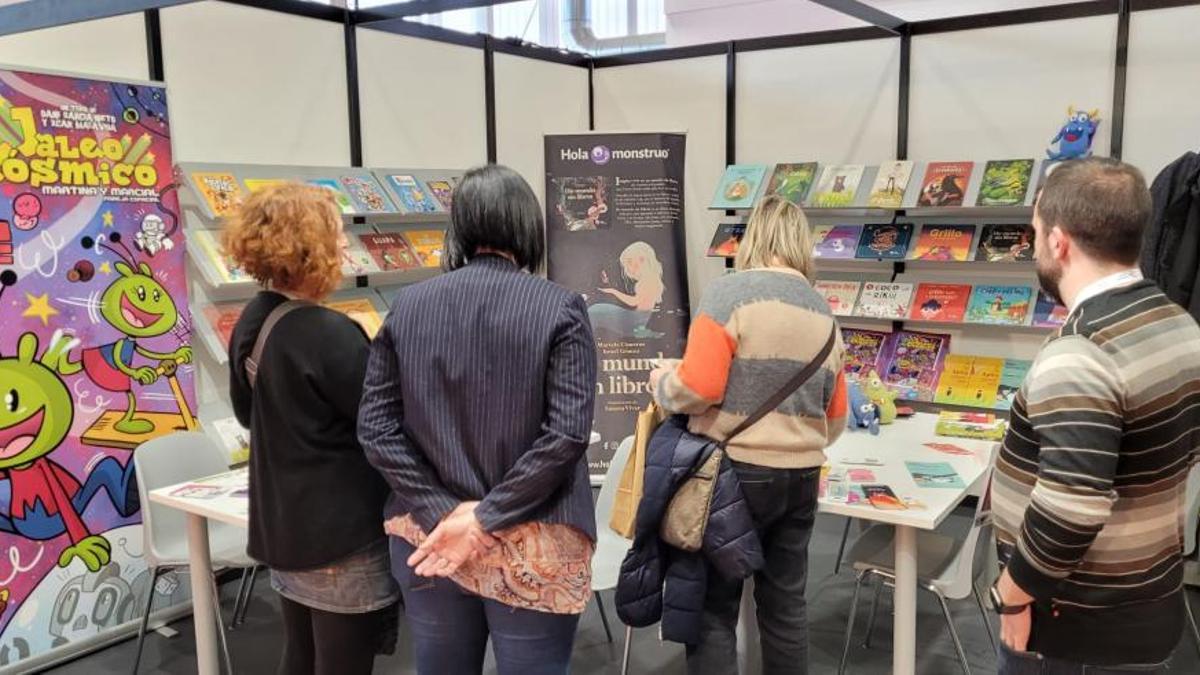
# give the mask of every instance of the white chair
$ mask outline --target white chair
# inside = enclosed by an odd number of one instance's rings
[[[168,571],[188,567],[189,559],[186,535],[186,515],[180,511],[151,502],[148,493],[159,488],[220,473],[229,469],[224,452],[201,432],[178,432],[146,442],[137,448],[133,458],[138,486],[144,535],[143,552],[151,577],[145,608],[138,634],[138,643],[133,672],[138,670],[151,611],[155,584],[160,575]],[[210,521],[208,530],[213,567],[236,567],[251,571],[256,563],[246,555],[247,530],[226,524]],[[233,672],[218,603],[214,602],[217,612],[220,639],[227,671]],[[214,598],[219,598],[215,578],[212,582]],[[194,617],[194,621],[202,621],[203,617]]]
[[[595,504],[595,515],[597,530],[597,540],[592,562],[592,588],[609,642],[614,641],[600,592],[616,589],[621,565],[632,543],[617,534],[608,526],[621,474],[631,451],[633,440],[631,435],[621,442],[610,464]],[[632,627],[626,627],[625,643],[622,667],[622,674],[627,673],[632,633]]]
[[[919,585],[937,597],[947,623],[963,671],[969,675],[969,666],[946,600],[961,600],[973,595],[980,610],[987,633],[994,650],[996,644],[990,621],[976,582],[987,568],[988,547],[992,545],[992,526],[990,506],[986,493],[990,480],[990,473],[978,480],[977,504],[972,523],[965,538],[956,538],[937,531],[919,531],[917,569]],[[847,557],[856,571],[856,582],[846,629],[843,651],[838,673],[844,673],[847,662],[861,587],[867,576],[874,576],[877,583],[870,613],[864,646],[868,647],[878,605],[880,591],[885,584],[894,587],[895,575],[894,552],[895,529],[888,525],[877,525],[868,529],[853,545]]]

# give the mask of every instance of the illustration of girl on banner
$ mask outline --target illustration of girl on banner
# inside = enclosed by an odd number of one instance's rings
[[[634,338],[656,338],[662,335],[646,328],[664,295],[663,267],[653,247],[642,241],[637,241],[626,247],[619,256],[622,279],[633,283],[632,294],[614,288],[608,270],[602,270],[600,292],[611,297],[615,303],[603,299],[587,309],[594,329],[599,337]]]

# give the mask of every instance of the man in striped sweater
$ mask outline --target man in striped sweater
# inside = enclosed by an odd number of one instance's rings
[[[1184,619],[1182,530],[1185,483],[1200,443],[1200,330],[1193,319],[1142,277],[1137,265],[1142,233],[1151,215],[1151,200],[1142,175],[1133,167],[1107,158],[1067,162],[1049,176],[1035,207],[1037,273],[1042,287],[1070,308],[1066,325],[1043,346],[1012,408],[1011,423],[997,462],[991,493],[1001,558],[1007,565],[991,595],[1002,622],[1000,673],[1159,672],[1181,637]]]

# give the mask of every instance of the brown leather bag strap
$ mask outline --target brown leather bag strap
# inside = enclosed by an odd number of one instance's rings
[[[824,364],[833,349],[836,340],[838,325],[834,322],[830,333],[823,347],[813,360],[782,387],[766,402],[733,430],[723,443],[728,444],[732,439],[750,427],[776,408],[810,379]]]
[[[244,370],[251,389],[254,388],[267,339],[275,326],[283,317],[295,310],[308,306],[312,306],[312,303],[304,300],[289,300],[278,305],[270,312],[259,331],[252,352],[244,361]]]

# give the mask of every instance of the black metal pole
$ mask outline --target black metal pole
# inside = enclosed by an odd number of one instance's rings
[[[911,64],[911,51],[912,37],[910,27],[906,25],[901,30],[900,41],[899,78],[896,160],[906,160],[908,156]]]
[[[587,63],[588,73],[588,105],[589,131],[595,131],[595,104],[594,85],[595,63],[593,58],[589,58]]]
[[[486,129],[487,163],[497,163],[496,111],[494,57],[493,38],[489,35],[485,35],[484,40],[485,105],[486,113]]]
[[[727,165],[736,163],[736,46],[734,41],[728,41],[726,48],[726,86],[725,101],[726,107],[725,130],[725,160]]]
[[[345,11],[344,30],[345,56],[347,73],[348,113],[349,126],[350,158],[351,166],[358,167],[363,166],[363,146],[361,122],[361,109],[357,53],[357,36],[352,11]]]
[[[1112,157],[1118,159],[1122,158],[1126,97],[1129,36],[1131,15],[1130,0],[1119,0],[1117,17],[1118,23],[1114,78],[1114,93],[1111,123],[1112,124],[1110,153]]]
[[[144,11],[147,51],[147,60],[149,68],[149,78],[154,81],[165,81],[165,76],[162,46],[161,21],[159,9],[155,8]]]

